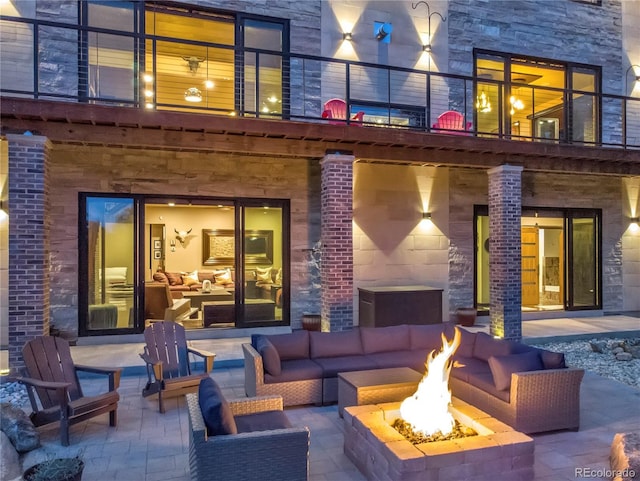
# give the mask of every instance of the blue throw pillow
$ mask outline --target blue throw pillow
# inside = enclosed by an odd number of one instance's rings
[[[262,356],[264,368],[266,372],[273,376],[279,376],[281,373],[281,360],[278,352],[273,344],[264,335],[257,340],[257,350],[260,354]]]
[[[238,432],[233,414],[217,383],[212,378],[207,377],[200,382],[198,394],[199,398],[199,404],[204,421],[207,428],[207,434],[211,436],[217,435],[236,434]]]
[[[495,386],[499,390],[509,390],[511,383],[511,377],[513,373],[540,370],[544,369],[539,354],[534,351],[524,353],[501,356],[492,356],[487,360],[492,374]]]

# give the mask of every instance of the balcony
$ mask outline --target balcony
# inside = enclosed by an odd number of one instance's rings
[[[4,16],[0,28],[11,33],[13,40],[3,45],[1,90],[2,97],[53,101],[147,111],[202,114],[227,120],[251,118],[278,122],[353,126],[377,129],[376,139],[382,137],[381,129],[457,136],[452,142],[466,142],[465,137],[533,143],[640,150],[640,98],[539,86],[532,83],[510,84],[484,76],[472,77],[298,54],[289,54],[182,40],[45,21]],[[330,99],[342,99],[347,113],[342,119],[327,115],[325,103]],[[525,91],[529,102],[523,102],[514,110],[514,92]],[[440,115],[455,111],[459,117],[458,123],[444,122]]]

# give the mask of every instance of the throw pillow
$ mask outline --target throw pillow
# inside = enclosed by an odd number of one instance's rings
[[[207,377],[200,382],[198,394],[199,405],[207,430],[208,435],[212,436],[216,435],[237,434],[237,429],[234,417],[230,407],[223,395],[217,383],[212,378]]]
[[[476,335],[473,351],[473,357],[486,361],[492,356],[504,356],[512,353],[512,343],[503,339],[495,339],[491,336],[482,332],[478,332]]]
[[[260,336],[257,340],[257,351],[261,354],[266,372],[273,376],[279,376],[281,373],[281,361],[278,352],[273,344],[264,336]]]
[[[272,282],[271,273],[272,269],[271,267],[265,268],[256,267],[256,278],[258,282],[265,283],[270,283]]]
[[[165,272],[165,274],[168,279],[170,285],[182,285],[183,283],[182,279],[182,275],[179,273]]]
[[[200,283],[198,276],[198,272],[194,270],[194,272],[182,275],[183,284],[187,286],[190,286],[195,285]]]
[[[525,353],[502,356],[492,356],[487,360],[492,374],[495,386],[499,390],[509,390],[511,383],[511,377],[513,373],[539,370],[544,369],[540,357],[537,352],[531,351]]]
[[[282,268],[279,268],[276,275],[276,281],[275,279],[276,284],[282,285]]]
[[[161,271],[158,271],[153,274],[153,280],[157,282],[160,282],[165,284],[169,284],[169,280],[165,274],[165,273]]]
[[[218,270],[214,271],[215,284],[224,285],[228,284],[233,283],[232,274],[231,276],[231,271],[228,267],[227,269]]]

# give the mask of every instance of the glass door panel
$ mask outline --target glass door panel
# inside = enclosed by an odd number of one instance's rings
[[[92,332],[119,329],[133,329],[135,325],[136,299],[135,293],[136,277],[136,220],[134,200],[130,198],[86,197],[85,231],[83,235],[86,252],[86,297],[80,305],[84,312],[80,312],[81,326],[84,319],[85,331]]]
[[[598,105],[595,94],[597,92],[596,73],[588,69],[584,70],[575,69],[572,73],[572,89],[587,92],[592,92],[593,96],[587,93],[574,93],[572,99],[572,109],[571,140],[575,142],[583,142],[590,143],[598,141],[597,118],[597,107]]]
[[[241,323],[243,327],[259,325],[264,325],[283,320],[283,261],[284,257],[283,228],[283,209],[278,207],[260,206],[262,207],[245,207],[244,212],[244,244],[243,248],[244,280],[243,316]]]
[[[594,309],[600,305],[599,231],[598,218],[595,213],[579,213],[571,212],[567,219],[568,240],[567,244],[568,262],[568,309]]]

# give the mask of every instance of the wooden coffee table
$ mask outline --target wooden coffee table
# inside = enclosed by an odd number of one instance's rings
[[[344,407],[399,401],[415,393],[423,374],[406,367],[379,369],[372,370],[338,373],[338,399],[339,415],[342,416]]]

